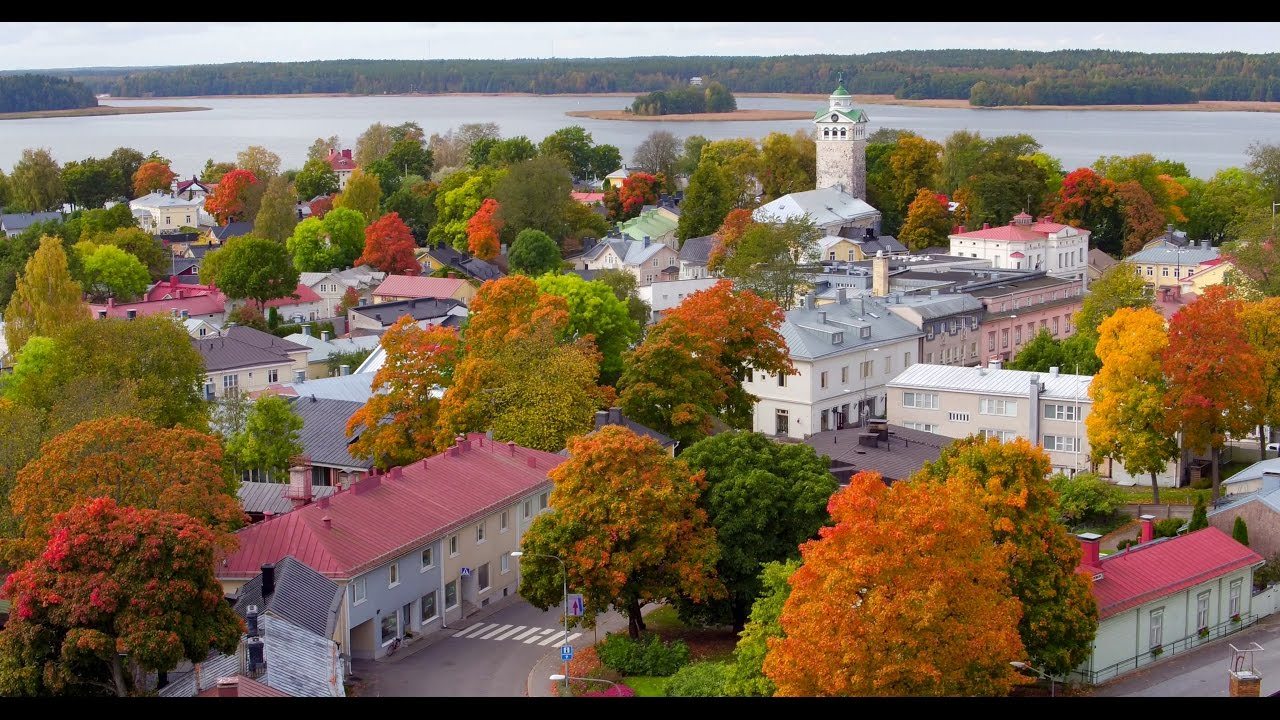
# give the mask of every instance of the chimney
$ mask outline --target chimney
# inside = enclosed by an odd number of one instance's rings
[[[1138,517],[1141,521],[1141,529],[1140,544],[1150,543],[1154,538],[1154,522],[1155,518],[1153,515],[1145,514]]]
[[[605,410],[598,410],[595,414],[594,428],[597,429],[603,428],[609,424],[609,411]]]
[[[327,342],[330,340],[331,334],[329,330],[324,330],[320,332],[320,337],[322,341]]]
[[[216,697],[238,697],[238,677],[233,676],[231,677],[219,677],[217,681],[216,692]]]
[[[327,514],[322,517],[322,522],[326,529],[332,529],[332,518]]]
[[[311,325],[304,322],[301,327],[302,334],[307,337],[311,337]]]
[[[1052,366],[1049,370],[1050,377],[1054,377],[1055,378],[1059,376],[1060,368],[1056,366]]]
[[[818,324],[826,324],[827,320],[827,311],[818,310]]]
[[[877,250],[876,254],[872,261],[873,270],[872,287],[872,294],[876,297],[883,297],[887,295],[889,291],[889,258],[884,254],[883,250]]]
[[[647,248],[648,247],[650,246],[651,241],[650,236],[644,236],[643,239],[643,247]]]
[[[622,413],[620,407],[609,407],[609,423],[613,425],[622,425]]]
[[[248,667],[250,675],[256,675],[265,665],[263,649],[263,640],[260,638],[249,638],[246,643],[248,654]]]
[[[107,307],[110,308],[114,308],[115,304],[115,302],[114,297],[108,297],[107,300]]]
[[[1094,533],[1081,533],[1077,535],[1082,548],[1082,564],[1093,567],[1097,567],[1099,562],[1100,550],[1100,543],[1101,535]]]
[[[537,468],[536,458],[533,454],[526,456],[526,462],[529,468]]]
[[[185,299],[185,290],[183,289],[179,289],[176,294],[178,299]]]
[[[988,222],[984,222],[983,225],[982,229],[985,230],[989,230],[990,228],[990,223]]]
[[[508,441],[507,446],[511,457],[514,457],[516,453],[516,443],[513,441]]]
[[[836,293],[837,303],[842,305],[848,303],[847,291],[844,287],[836,289]]]
[[[816,296],[814,292],[805,293],[804,300],[804,308],[807,310],[814,310],[816,306]]]
[[[246,617],[247,633],[248,637],[259,637],[259,623],[258,622],[259,616],[258,606],[254,605],[249,605],[246,610]],[[265,591],[268,569],[273,569],[274,566],[269,564],[263,564],[263,586]],[[264,600],[268,597],[268,593],[263,592]]]
[[[989,368],[995,370],[1002,370],[1002,360],[991,360],[988,365]]]
[[[350,375],[351,366],[347,364],[343,364],[339,366],[339,376],[346,376]]]
[[[878,441],[879,437],[878,433],[868,432],[861,432],[858,437],[858,446],[874,448],[878,447]]]
[[[287,496],[291,501],[295,509],[309,504],[312,499],[311,464],[309,457],[304,455],[294,458],[289,470],[290,483]]]

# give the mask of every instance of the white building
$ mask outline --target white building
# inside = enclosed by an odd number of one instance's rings
[[[320,297],[321,317],[326,318],[340,316],[338,308],[348,289],[354,289],[364,302],[371,302],[373,292],[386,278],[386,272],[376,271],[367,265],[341,270],[334,269],[328,272],[300,272],[299,284],[309,288]]]
[[[780,332],[787,344],[795,372],[782,377],[755,372],[743,384],[744,389],[759,399],[753,411],[753,431],[801,439],[816,432],[850,426],[867,416],[883,417],[885,383],[919,359],[922,333],[889,311],[881,302],[868,298],[851,299],[838,290],[837,303],[817,307],[812,292],[801,307],[788,311]]]
[[[650,306],[651,314],[651,321],[657,322],[665,312],[681,304],[685,298],[694,293],[711,288],[718,282],[721,278],[704,277],[696,279],[685,279],[666,281],[655,281],[650,285],[637,288],[637,295]]]
[[[878,235],[881,213],[862,199],[853,196],[837,187],[828,187],[785,195],[758,208],[753,213],[753,219],[758,222],[782,221],[806,215],[828,236],[839,236],[841,229],[857,229],[859,235],[869,228]]]
[[[1047,216],[1037,220],[1026,213],[1020,213],[1006,226],[992,227],[986,223],[982,229],[950,235],[950,255],[988,259],[996,269],[1017,269],[1042,270],[1051,276],[1071,280],[1082,280],[1087,271],[1090,231],[1054,222]]]
[[[678,254],[676,250],[665,244],[647,238],[643,240],[605,238],[598,243],[584,248],[582,252],[566,259],[575,269],[592,270],[615,269],[624,270],[636,276],[638,286],[646,286],[666,276],[673,279],[679,276]]]
[[[188,199],[168,193],[154,192],[130,201],[130,207],[140,227],[147,232],[157,235],[176,233],[184,227],[196,228],[201,225],[214,225],[213,218],[203,213],[204,196]]]
[[[865,202],[866,198],[866,153],[867,139],[866,126],[868,119],[865,113],[852,105],[852,97],[844,87],[842,73],[837,88],[829,98],[829,107],[816,113],[814,123],[816,127],[816,186],[820,189],[833,187]]]

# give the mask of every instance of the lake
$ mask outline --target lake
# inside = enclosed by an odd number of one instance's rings
[[[181,177],[200,172],[207,158],[228,162],[247,145],[263,145],[281,156],[284,167],[301,167],[313,139],[337,134],[348,148],[373,121],[391,124],[414,120],[429,134],[470,122],[496,122],[505,136],[525,135],[536,142],[558,128],[579,124],[592,133],[595,141],[617,145],[626,159],[651,131],[662,128],[682,137],[698,133],[711,139],[762,137],[772,131],[790,132],[811,126],[808,120],[707,122],[613,121],[567,117],[568,110],[619,109],[629,104],[629,98],[605,96],[461,96],[385,97],[212,98],[161,100],[107,100],[110,105],[190,105],[210,107],[211,111],[0,121],[0,169],[10,170],[26,147],[49,147],[59,162],[104,155],[120,145],[148,152],[154,149],[173,161],[173,168]],[[904,128],[939,142],[957,129],[977,130],[986,136],[1027,132],[1068,169],[1088,165],[1101,155],[1148,153],[1185,163],[1194,176],[1208,177],[1221,168],[1245,164],[1245,148],[1256,139],[1280,143],[1280,113],[1171,111],[1051,111],[931,108],[864,104],[873,128]],[[818,110],[824,101],[740,97],[740,108]]]

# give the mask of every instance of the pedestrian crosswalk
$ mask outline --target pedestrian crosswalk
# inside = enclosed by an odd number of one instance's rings
[[[507,624],[503,625],[479,622],[453,634],[454,638],[489,640],[509,640],[521,642],[528,645],[536,644],[542,646],[566,644],[581,636],[579,632],[572,632],[566,640],[563,628],[544,628]]]

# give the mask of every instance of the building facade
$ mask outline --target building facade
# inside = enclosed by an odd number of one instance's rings
[[[1036,219],[1026,213],[1019,213],[1008,225],[995,227],[985,224],[982,229],[965,232],[963,227],[949,237],[951,254],[991,260],[994,269],[1042,270],[1051,276],[1083,282],[1087,271],[1090,231],[1054,222],[1049,216]]]
[[[866,155],[867,137],[866,126],[868,119],[865,113],[852,105],[852,95],[844,88],[841,74],[838,86],[829,98],[829,106],[815,114],[817,189],[835,187],[865,202],[867,197],[866,190]]]

